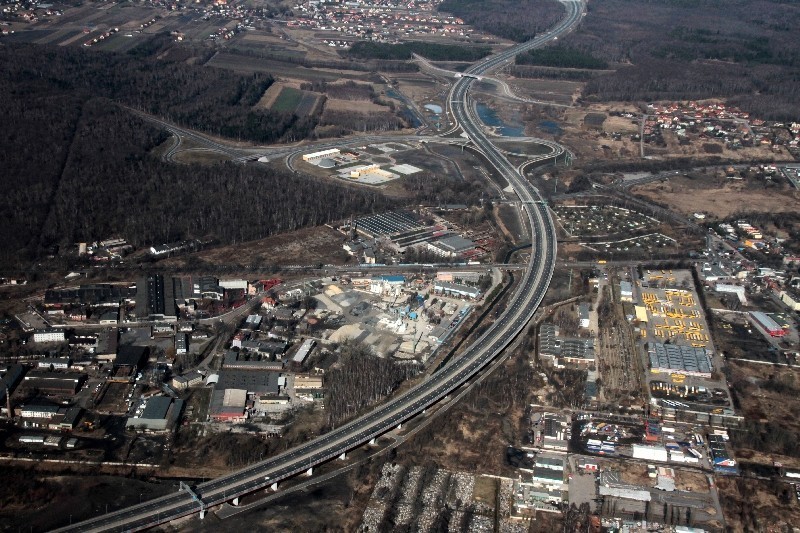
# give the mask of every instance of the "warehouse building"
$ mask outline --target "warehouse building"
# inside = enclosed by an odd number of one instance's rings
[[[137,284],[136,303],[136,317],[141,320],[177,321],[177,308],[175,302],[173,279],[169,279],[165,282],[164,276],[157,274],[152,274],[140,279]]]
[[[633,302],[633,291],[632,284],[628,281],[620,281],[620,296],[622,302]]]
[[[652,373],[676,373],[710,378],[712,369],[710,357],[704,348],[671,344],[655,343],[647,343],[651,369]]]
[[[772,337],[782,337],[787,333],[777,322],[764,312],[755,311],[750,313],[751,317],[756,325]]]
[[[127,429],[156,431],[164,431],[170,429],[178,419],[183,408],[184,401],[166,396],[154,396],[147,400],[141,416],[137,417],[129,417],[126,426]]]
[[[479,298],[481,294],[481,290],[475,287],[443,281],[436,281],[434,284],[434,293],[448,296],[465,298],[474,300]]]
[[[88,377],[85,373],[63,373],[34,370],[29,372],[24,378],[22,385],[28,389],[35,389],[43,393],[58,395],[74,395],[81,387]]]
[[[542,359],[550,359],[554,366],[572,365],[585,368],[594,367],[595,361],[594,343],[592,339],[561,337],[558,329],[554,324],[546,323],[540,326],[539,333],[539,354]]]
[[[71,365],[71,361],[67,356],[62,358],[43,358],[37,362],[37,368],[45,370],[64,370],[68,369]]]
[[[302,364],[306,359],[309,355],[313,349],[316,343],[313,339],[306,339],[302,344],[293,357],[292,362],[296,364]]]
[[[325,150],[302,155],[303,161],[313,164],[323,159],[328,158],[333,158],[340,155],[340,150],[335,148]]]

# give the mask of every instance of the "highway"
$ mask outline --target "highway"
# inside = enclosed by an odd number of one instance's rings
[[[198,485],[191,492],[186,490],[94,518],[56,531],[137,531],[218,505],[300,473],[364,444],[396,427],[455,391],[500,355],[503,351],[526,326],[541,302],[549,286],[556,260],[556,240],[554,223],[538,192],[488,139],[475,113],[467,91],[476,78],[464,76],[453,85],[448,100],[448,106],[454,118],[471,141],[484,155],[491,165],[507,179],[522,203],[530,223],[533,246],[528,266],[504,312],[493,325],[462,354],[440,370],[404,393],[378,406],[372,411],[311,441],[238,471]],[[567,12],[565,18],[548,33],[520,45],[512,47],[473,66],[466,73],[477,77],[513,60],[516,54],[542,45],[575,27],[581,19],[583,3],[568,0],[563,2]]]

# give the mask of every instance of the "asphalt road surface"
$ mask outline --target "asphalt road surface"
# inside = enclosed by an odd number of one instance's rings
[[[518,53],[541,46],[574,28],[582,17],[583,3],[566,0],[567,16],[549,32],[523,44],[510,48],[471,67],[452,87],[448,100],[448,107],[454,119],[475,146],[482,151],[491,165],[507,179],[522,203],[530,224],[533,246],[528,267],[502,316],[457,359],[408,391],[377,407],[371,412],[311,441],[238,471],[198,485],[191,491],[182,491],[63,528],[57,531],[133,531],[145,529],[222,503],[295,475],[359,446],[403,423],[463,385],[501,353],[525,326],[540,304],[549,285],[556,259],[556,240],[554,223],[538,192],[488,139],[467,92],[476,78],[513,60]]]

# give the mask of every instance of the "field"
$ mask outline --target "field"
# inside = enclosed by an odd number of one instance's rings
[[[347,100],[328,98],[324,107],[326,111],[341,111],[355,113],[375,113],[386,112],[388,108],[375,103],[366,101]]]
[[[294,79],[306,81],[335,81],[345,78],[365,79],[370,74],[366,73],[346,75],[341,72],[321,69],[311,69],[273,60],[256,58],[225,52],[219,52],[205,65],[240,72],[258,72],[267,73],[277,77]]]
[[[343,236],[330,228],[322,226],[273,236],[264,239],[206,250],[184,256],[164,260],[161,264],[179,266],[186,268],[203,268],[203,265],[227,265],[232,269],[249,270],[253,267],[264,270],[271,265],[314,265],[319,263],[326,264],[343,264],[348,256],[341,247]]]
[[[790,212],[800,210],[800,193],[786,184],[773,188],[754,186],[750,187],[746,181],[716,180],[693,180],[678,176],[665,183],[653,183],[635,188],[633,192],[646,198],[669,206],[673,209],[686,215],[701,211],[720,219],[728,217],[742,210],[764,212]]]
[[[303,92],[297,89],[290,87],[283,87],[279,95],[271,106],[272,110],[282,112],[293,112],[302,99],[303,97]]]

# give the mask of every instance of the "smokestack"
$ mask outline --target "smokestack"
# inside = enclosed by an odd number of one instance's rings
[[[5,390],[6,392],[7,407],[8,415],[9,420],[13,420],[14,416],[13,417],[13,412],[11,407],[10,394],[9,388],[6,386]]]

